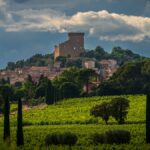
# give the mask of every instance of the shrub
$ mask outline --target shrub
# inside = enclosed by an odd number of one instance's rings
[[[92,144],[97,144],[95,145],[99,144],[103,144],[105,141],[105,135],[104,134],[94,133],[93,135],[92,133],[90,140],[91,138]]]
[[[69,146],[74,145],[75,145],[77,141],[77,136],[74,134],[70,132],[66,132],[60,136],[62,136],[62,145],[71,145]]]
[[[146,107],[146,143],[150,143],[150,94],[147,94]]]
[[[130,132],[125,130],[117,130],[111,131],[112,130],[108,131],[105,133],[105,141],[107,144],[111,144],[115,143],[116,144],[120,144],[129,143],[131,138]]]
[[[29,105],[32,106],[36,106],[42,103],[45,103],[45,98],[43,97],[38,97],[40,98],[36,99],[33,98],[29,100]]]
[[[97,105],[92,108],[90,112],[90,114],[96,117],[100,117],[105,121],[106,125],[108,121],[110,116],[110,104],[105,102],[104,101],[101,105]]]
[[[70,132],[66,132],[64,133],[56,133],[48,134],[45,139],[45,145],[49,146],[50,145],[67,145],[72,146],[70,145],[75,145],[77,141],[77,136],[74,134]]]
[[[52,145],[59,145],[60,143],[58,137],[58,133],[51,133],[53,134],[48,134],[45,139],[45,143],[47,146]]]
[[[63,98],[72,98],[79,97],[80,93],[80,91],[78,85],[71,82],[65,82],[60,86],[60,90]]]
[[[129,104],[129,100],[121,97],[116,98],[112,99],[111,104],[111,113],[112,117],[114,117],[118,123],[119,124],[123,124],[125,121],[128,111],[127,108],[128,110]]]

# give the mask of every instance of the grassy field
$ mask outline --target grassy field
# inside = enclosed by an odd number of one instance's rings
[[[103,121],[99,118],[95,118],[91,116],[89,112],[92,106],[99,104],[105,101],[110,101],[113,97],[108,96],[102,97],[81,98],[79,99],[71,99],[56,103],[55,105],[47,106],[44,105],[40,107],[37,107],[25,110],[23,114],[25,124],[30,126],[24,126],[25,145],[24,149],[33,149],[33,147],[43,147],[44,143],[44,138],[48,133],[52,133],[58,131],[60,132],[69,131],[76,133],[78,137],[78,141],[76,146],[72,149],[98,149],[96,150],[103,149],[118,149],[150,149],[150,146],[145,144],[145,107],[146,97],[143,95],[131,95],[127,96],[122,96],[130,100],[130,106],[128,115],[127,120],[125,125],[117,125],[116,121],[111,118],[109,122],[109,125],[105,125]],[[123,129],[131,131],[132,138],[131,143],[126,145],[105,145],[93,146],[91,142],[90,135],[96,132],[102,133],[111,129]],[[16,138],[16,113],[11,113],[11,134],[12,142],[15,142]],[[0,139],[2,139],[3,132],[3,117],[0,117]],[[50,149],[67,149],[67,147],[54,147],[54,146]],[[16,106],[12,104],[11,112],[15,112]],[[0,140],[1,142],[2,145],[2,140]]]

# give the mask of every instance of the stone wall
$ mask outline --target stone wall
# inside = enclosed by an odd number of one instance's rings
[[[84,52],[84,33],[68,33],[68,40],[66,42],[62,43],[61,43],[57,46],[55,46],[54,55],[55,59],[59,56],[71,57],[71,58],[80,56],[81,53]]]

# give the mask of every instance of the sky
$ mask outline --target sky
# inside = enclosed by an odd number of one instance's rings
[[[126,49],[129,49],[141,55],[150,57],[150,0],[73,0],[75,1],[69,0],[0,0],[0,68],[4,68],[9,61],[16,61],[21,59],[25,59],[37,53],[46,54],[53,52],[54,45],[58,44],[66,40],[68,32],[85,32],[85,49],[93,49],[99,45],[109,52],[115,46],[120,46]]]

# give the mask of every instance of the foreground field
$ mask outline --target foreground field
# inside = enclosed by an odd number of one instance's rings
[[[25,109],[23,114],[24,118],[24,122],[26,126],[24,128],[24,135],[25,145],[22,149],[30,150],[34,148],[39,149],[47,149],[44,146],[44,140],[46,135],[50,133],[57,132],[61,132],[70,131],[74,133],[78,136],[78,140],[77,145],[72,148],[73,149],[88,150],[92,149],[96,150],[105,149],[118,149],[122,150],[127,149],[137,150],[139,149],[143,150],[150,149],[149,145],[145,144],[145,111],[146,97],[143,95],[131,95],[127,96],[122,96],[130,100],[130,106],[126,124],[124,125],[119,125],[111,118],[109,122],[109,125],[105,125],[103,121],[100,118],[96,119],[94,117],[90,116],[89,111],[93,105],[99,104],[105,101],[109,101],[114,97],[96,97],[75,99],[71,99],[56,103],[55,105],[48,106],[44,105],[29,109]],[[131,140],[130,144],[122,145],[106,145],[106,144],[95,146],[92,142],[90,137],[92,133],[103,133],[108,130],[113,130],[115,129],[123,129],[127,130],[131,132]],[[13,112],[11,115],[11,140],[14,144],[16,140],[16,112],[15,114],[16,106],[12,104],[11,112]],[[3,135],[3,126],[2,128],[3,120],[3,116],[0,119],[0,139],[2,139]],[[67,147],[56,146],[51,146],[50,149],[60,150],[70,149]],[[13,145],[11,149],[17,149]],[[0,146],[2,144],[2,140],[0,140]],[[9,149],[3,147],[2,149]]]
[[[47,134],[55,132],[61,132],[70,131],[78,135],[78,140],[76,148],[88,149],[87,148],[87,147],[90,149],[94,148],[93,144],[90,138],[90,135],[97,132],[102,133],[108,130],[117,129],[125,129],[131,132],[132,138],[131,143],[126,145],[124,148],[124,145],[120,146],[111,145],[107,145],[108,149],[110,149],[114,146],[117,148],[121,147],[124,149],[126,149],[128,147],[137,149],[144,146],[145,142],[145,124],[132,124],[128,125],[84,125],[60,125],[40,126],[33,126],[25,127],[24,130],[25,145],[24,149],[30,150],[28,149],[33,149],[33,147],[39,147],[44,146],[44,139]],[[15,134],[16,129],[14,126],[11,130],[12,138],[11,137],[12,142],[15,142],[16,136],[16,132]],[[0,128],[0,137],[2,140],[2,128]],[[99,145],[98,148],[106,147],[106,145]],[[150,146],[146,146],[149,147],[150,149]],[[60,148],[58,147],[57,147],[58,149]],[[0,144],[1,146],[1,142]]]
[[[105,101],[109,101],[114,97],[110,96],[107,96],[103,97],[95,97],[87,98],[71,99],[59,102],[53,105],[42,107],[32,108],[28,110],[25,110],[23,115],[25,125],[49,125],[70,124],[93,124],[97,123],[104,124],[104,122],[100,119],[95,118],[91,116],[90,115],[90,111],[91,107],[97,104],[99,104]],[[129,112],[127,118],[127,122],[130,123],[141,123],[145,122],[145,113],[146,97],[143,95],[138,95],[132,96],[134,95],[131,95],[127,96],[122,96],[129,99],[130,101],[130,105]],[[16,113],[12,113],[14,114],[11,114],[11,124],[12,126],[16,125]],[[4,118],[0,117],[0,126],[4,125],[3,124],[3,119]],[[115,122],[112,118],[109,122],[113,123]],[[15,111],[15,107],[13,104],[13,108]]]

